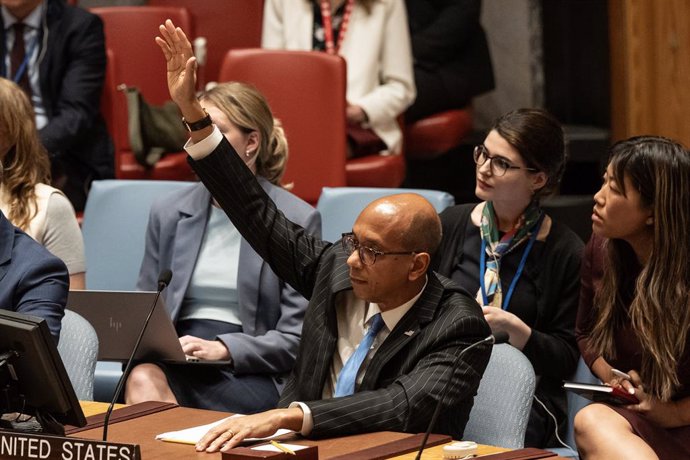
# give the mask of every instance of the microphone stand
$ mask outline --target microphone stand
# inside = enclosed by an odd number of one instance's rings
[[[508,339],[508,334],[504,332],[501,332],[491,335],[479,341],[474,343],[462,350],[453,363],[450,373],[443,388],[442,387],[441,395],[437,404],[418,452],[414,460],[420,460],[423,451],[426,445],[429,436],[439,416],[441,407],[452,381],[452,377],[458,366],[461,361],[462,356],[468,351],[480,345],[487,344],[496,344],[506,342]]]
[[[169,283],[172,277],[172,272],[168,269],[164,269],[159,275],[157,292],[147,317],[129,358],[115,390],[113,398],[107,410],[104,418],[103,433],[103,441],[107,441],[107,437],[109,422],[114,406],[119,397],[127,378],[133,364],[135,355],[140,345],[161,293]]]

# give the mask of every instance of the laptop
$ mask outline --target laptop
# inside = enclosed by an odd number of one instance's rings
[[[112,291],[70,290],[67,303],[67,308],[81,315],[93,325],[99,340],[99,361],[127,361],[130,356],[156,296],[156,292],[140,291]],[[180,344],[175,328],[165,307],[163,297],[160,295],[134,360],[213,365],[229,365],[231,360],[215,361],[204,360],[191,356],[185,355]]]

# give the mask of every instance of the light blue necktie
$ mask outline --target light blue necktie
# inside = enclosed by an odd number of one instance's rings
[[[370,349],[376,336],[383,326],[384,322],[379,312],[372,317],[369,329],[357,348],[347,361],[339,374],[337,382],[334,396],[338,397],[350,395],[354,393],[355,385],[358,372]]]

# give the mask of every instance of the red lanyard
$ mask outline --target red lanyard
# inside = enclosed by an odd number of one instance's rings
[[[323,25],[326,50],[327,53],[332,54],[337,54],[345,36],[350,18],[354,1],[355,0],[346,0],[346,3],[339,32],[337,43],[334,44],[331,9],[331,5],[329,0],[321,0],[320,4],[321,6],[322,21]]]

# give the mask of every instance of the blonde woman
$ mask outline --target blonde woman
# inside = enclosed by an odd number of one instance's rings
[[[690,348],[688,344],[690,324],[690,264],[687,257],[690,252],[690,154],[678,143],[666,138],[645,136],[632,138],[614,145],[601,189],[596,195],[592,218],[594,235],[587,247],[582,270],[582,291],[577,323],[578,344],[585,360],[595,374],[606,384],[621,387],[638,398],[640,403],[622,407],[592,404],[578,413],[575,420],[576,443],[584,459],[671,459],[690,458]],[[614,375],[613,368],[628,374],[629,379]]]
[[[12,81],[0,77],[0,160],[4,168],[4,175],[0,184],[0,208],[12,224],[23,230],[66,264],[69,272],[71,289],[85,289],[85,261],[83,240],[72,205],[62,192],[50,186],[50,164],[48,156],[39,139],[34,119],[33,109],[25,93]]]
[[[274,274],[268,265],[252,249],[213,200],[208,190],[200,183],[192,189],[174,193],[153,205],[147,232],[146,247],[138,284],[140,290],[155,290],[159,271],[171,268],[174,276],[163,295],[186,354],[205,359],[231,360],[232,364],[226,367],[144,364],[136,366],[127,382],[125,400],[130,403],[152,400],[174,402],[184,406],[244,413],[252,413],[275,407],[283,386],[283,375],[292,370],[297,350],[307,301]],[[320,235],[320,216],[316,210],[280,186],[280,181],[285,170],[288,150],[282,128],[274,118],[263,96],[251,86],[241,83],[222,83],[201,96],[201,103],[215,124],[258,178],[260,184],[284,214],[316,235]]]

